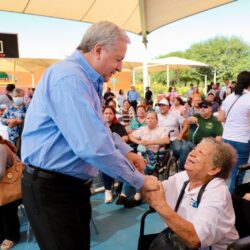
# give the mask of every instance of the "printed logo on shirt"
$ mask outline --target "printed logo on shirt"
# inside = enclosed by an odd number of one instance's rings
[[[193,208],[197,208],[198,206],[198,204],[196,200],[192,198],[191,197],[190,204]]]
[[[206,125],[206,129],[207,129],[211,130],[213,127],[213,123],[209,122],[207,122]]]

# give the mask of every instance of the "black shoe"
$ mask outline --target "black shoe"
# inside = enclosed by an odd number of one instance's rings
[[[133,207],[141,205],[142,201],[141,199],[139,200],[135,200],[134,197],[132,199],[127,201],[127,203],[123,206],[126,208],[133,208]]]
[[[123,205],[127,204],[127,198],[124,196],[120,195],[117,200],[116,203],[118,205]]]

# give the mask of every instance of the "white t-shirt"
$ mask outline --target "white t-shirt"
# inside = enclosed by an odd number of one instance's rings
[[[189,187],[189,183],[186,188],[184,195],[177,212],[179,215],[192,223],[199,238],[201,243],[201,249],[204,250],[211,246],[213,250],[226,250],[228,245],[232,243],[239,238],[238,234],[235,228],[235,216],[231,198],[231,196],[224,180],[220,178],[215,178],[209,182],[201,198],[198,208],[196,206],[197,197],[200,187],[188,191]],[[174,210],[177,199],[181,191],[183,184],[188,178],[186,171],[184,171],[170,177],[169,179],[163,182],[164,189],[166,193],[166,199],[170,207]]]
[[[247,143],[250,139],[250,123],[249,119],[250,103],[250,92],[246,90],[243,91],[244,94],[241,96],[236,95],[233,93],[227,96],[225,100],[224,100],[222,104],[221,109],[227,114],[230,108],[237,98],[239,97],[239,98],[233,106],[229,113],[229,114],[226,118],[226,120],[222,137],[225,139],[234,141],[238,142]]]
[[[117,97],[118,106],[121,107],[123,106],[123,103],[126,98],[126,96],[124,94],[122,95],[119,94]]]
[[[146,126],[142,126],[144,127],[141,127],[132,133],[132,137],[133,136],[137,139],[145,140],[147,141],[158,140],[168,136],[168,134],[166,128],[159,126],[151,130]],[[158,150],[160,146],[158,145],[148,145],[147,144],[146,149],[156,153]]]
[[[4,125],[0,122],[0,135],[1,135],[3,139],[8,140],[9,140],[8,129],[7,131],[8,127]]]
[[[167,115],[158,114],[158,125],[166,128],[168,132],[172,130],[174,130],[175,131],[170,134],[170,140],[172,141],[176,139],[179,134],[179,128],[185,119],[185,118],[178,113],[179,112],[173,111],[169,111]]]

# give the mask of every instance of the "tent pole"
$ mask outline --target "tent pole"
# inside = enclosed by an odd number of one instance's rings
[[[145,57],[143,63],[143,81],[144,91],[146,87],[149,86],[148,83],[148,71],[147,56],[147,51],[146,49]]]
[[[140,14],[141,26],[143,41],[144,46],[145,44],[145,57],[143,63],[143,81],[144,91],[145,93],[145,89],[148,85],[148,73],[147,56],[147,27],[146,23],[145,8],[144,1],[146,0],[139,0],[139,8]]]
[[[170,86],[170,80],[169,77],[170,79],[169,74],[169,65],[167,65],[167,92]]]
[[[135,86],[135,81],[136,73],[134,69],[132,71],[132,85]]]
[[[13,66],[12,79],[13,84],[15,84],[16,78],[16,62],[14,58],[13,62]]]
[[[32,79],[32,88],[35,88],[35,80],[34,73],[31,73]]]
[[[205,75],[205,88],[204,86],[205,90],[206,91],[204,91],[206,95],[207,93],[207,75]]]

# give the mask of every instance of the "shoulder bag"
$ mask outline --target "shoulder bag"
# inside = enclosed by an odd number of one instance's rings
[[[21,199],[22,195],[21,194],[21,183],[22,173],[24,168],[24,164],[20,161],[18,161],[13,152],[6,146],[7,149],[13,160],[13,165],[10,167],[6,169],[4,177],[1,179],[0,184],[0,206],[10,203],[19,199]]]
[[[187,247],[182,239],[181,239],[168,227],[158,234],[154,239],[151,244],[149,248],[149,250],[191,250],[191,248]],[[184,195],[186,186],[189,182],[189,180],[185,181],[182,188],[179,196],[174,210],[177,212],[179,206]],[[197,199],[197,207],[198,207],[202,196],[208,183],[210,182],[208,182],[202,186],[198,194]]]

